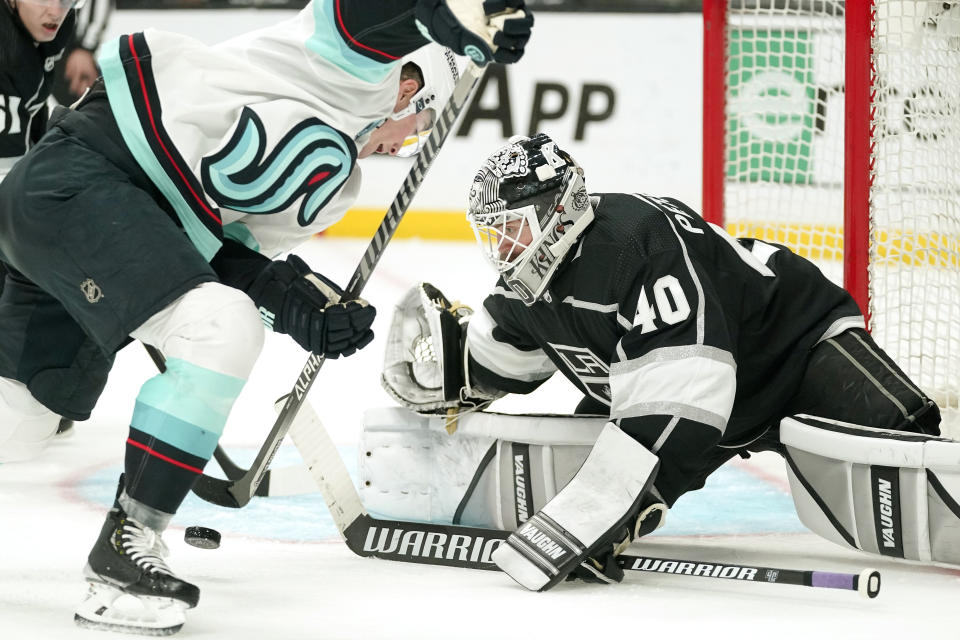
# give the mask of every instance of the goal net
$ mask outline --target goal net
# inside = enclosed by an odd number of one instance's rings
[[[748,235],[784,244],[816,262],[832,280],[843,283],[865,311],[872,334],[914,381],[942,407],[946,434],[960,438],[960,1],[862,0],[851,2],[817,0],[704,0],[704,217],[725,226],[733,235]]]

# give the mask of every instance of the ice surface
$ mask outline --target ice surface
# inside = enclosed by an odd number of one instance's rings
[[[669,516],[666,527],[631,549],[632,553],[798,569],[856,572],[873,565],[884,574],[880,598],[868,602],[852,592],[767,584],[745,584],[705,578],[630,573],[620,586],[564,584],[545,594],[528,593],[502,574],[397,563],[356,557],[339,541],[319,495],[255,500],[246,508],[232,512],[190,498],[166,535],[173,568],[202,587],[202,599],[178,637],[196,639],[303,639],[554,638],[872,638],[902,635],[927,639],[958,637],[960,617],[955,605],[960,588],[960,572],[879,560],[834,545],[805,532],[793,513],[780,460],[766,454],[723,468],[702,491],[683,497]],[[91,421],[78,424],[72,436],[55,442],[40,460],[0,466],[0,639],[22,640],[111,637],[75,628],[71,612],[86,591],[79,572],[98,531],[121,467],[128,420],[139,385],[154,372],[142,348],[134,345],[121,352],[105,393]],[[449,296],[477,306],[494,278],[472,245],[397,240],[389,247],[365,294],[381,310],[375,328],[383,338],[393,305],[413,282],[429,279]],[[351,467],[364,409],[392,404],[377,383],[383,344],[378,341],[352,358],[326,363],[309,397]],[[273,422],[272,401],[292,385],[306,356],[286,338],[271,335],[254,375],[229,422],[222,443],[237,460],[249,461]],[[322,238],[310,242],[300,253],[317,269],[342,282],[348,278],[367,243]],[[558,379],[530,397],[505,399],[498,410],[570,412],[576,400],[568,384]],[[223,532],[223,545],[216,551],[194,549],[182,542],[183,528],[197,523]],[[277,465],[295,464],[299,456],[286,444],[277,458]]]

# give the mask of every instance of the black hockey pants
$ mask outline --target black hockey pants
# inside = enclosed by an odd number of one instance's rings
[[[82,112],[58,110],[45,137],[16,164],[0,185],[0,260],[11,267],[0,300],[0,376],[23,381],[36,399],[61,416],[82,421],[88,417],[105,384],[115,351],[127,341],[130,332],[199,283],[216,280],[216,275],[162,206],[160,197],[125,150],[115,149]]]
[[[700,473],[687,491],[702,488],[708,476],[734,456],[749,457],[749,452],[774,451],[783,454],[779,436],[779,423],[782,418],[798,414],[806,414],[871,427],[939,435],[940,411],[936,404],[924,394],[863,329],[852,329],[816,345],[811,351],[804,375],[794,395],[780,415],[754,440],[730,447],[719,447],[705,459]]]

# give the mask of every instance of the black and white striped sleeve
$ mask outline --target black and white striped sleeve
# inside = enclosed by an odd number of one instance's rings
[[[483,387],[511,393],[530,393],[557,372],[556,366],[536,343],[516,327],[512,326],[506,321],[502,303],[506,297],[517,295],[499,285],[472,318],[468,326],[466,344],[469,374],[474,382],[480,383]]]
[[[668,504],[672,504],[697,478],[704,461],[723,436],[732,411],[736,392],[736,363],[725,317],[717,294],[702,269],[692,261],[678,232],[677,249],[653,255],[630,290],[636,304],[631,328],[618,344],[610,366],[611,419],[662,459],[656,486]]]
[[[77,10],[76,37],[75,42],[78,47],[94,52],[98,49],[109,22],[110,17],[115,7],[115,0],[88,0]]]

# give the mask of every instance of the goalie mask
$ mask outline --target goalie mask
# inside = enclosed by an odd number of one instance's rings
[[[595,217],[584,182],[582,169],[545,134],[538,134],[532,138],[518,136],[488,157],[472,181],[467,217],[485,256],[502,275],[507,285],[529,306],[540,298],[570,248]]]

